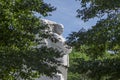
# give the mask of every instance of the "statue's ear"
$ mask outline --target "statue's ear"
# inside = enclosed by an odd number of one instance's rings
[[[53,32],[56,33],[57,33],[57,30],[58,24],[53,24]]]

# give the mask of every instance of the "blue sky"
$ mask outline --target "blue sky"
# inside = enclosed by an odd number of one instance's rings
[[[49,3],[57,8],[57,10],[52,12],[52,14],[51,12],[52,16],[45,17],[45,19],[48,19],[54,21],[58,23],[60,23],[64,25],[64,31],[63,36],[65,37],[69,36],[67,35],[71,33],[71,32],[80,30],[82,27],[86,29],[90,28],[90,27],[96,23],[95,19],[91,19],[90,21],[86,22],[84,22],[78,18],[76,18],[77,13],[76,12],[77,9],[80,8],[80,3],[78,1],[72,0],[63,0],[65,1],[61,0],[43,0],[47,3]]]

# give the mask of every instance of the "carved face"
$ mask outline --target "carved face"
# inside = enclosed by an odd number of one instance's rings
[[[64,28],[62,24],[55,24],[54,27],[54,32],[60,35],[64,32],[63,31]]]

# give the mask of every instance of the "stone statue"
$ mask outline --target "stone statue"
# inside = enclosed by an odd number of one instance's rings
[[[47,47],[51,47],[60,50],[58,51],[62,51],[63,57],[58,59],[59,60],[60,60],[62,65],[66,66],[66,67],[60,66],[58,66],[58,69],[62,72],[60,73],[55,74],[59,77],[55,78],[53,77],[52,79],[48,77],[44,76],[40,76],[42,77],[37,80],[67,80],[67,67],[70,67],[69,66],[69,53],[72,51],[71,46],[70,48],[67,44],[66,46],[65,39],[62,35],[63,31],[64,28],[62,24],[58,24],[58,23],[51,21],[42,19],[44,20],[42,20],[43,24],[44,24],[48,25],[49,29],[49,33],[53,36],[50,38],[44,39],[45,44]]]

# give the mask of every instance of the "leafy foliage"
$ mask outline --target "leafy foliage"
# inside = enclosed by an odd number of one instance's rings
[[[43,40],[46,35],[41,32],[47,27],[41,25],[41,23],[38,17],[35,16],[35,13],[37,13],[41,15],[42,16],[48,16],[50,11],[51,12],[56,9],[55,8],[49,4],[44,3],[44,1],[42,0],[1,0],[0,3],[0,79],[4,80],[8,80],[8,79],[12,80],[21,79],[19,78],[25,79],[29,79],[29,80],[39,76],[40,74],[44,74],[48,76],[51,76],[58,71],[56,68],[57,64],[61,63],[54,58],[56,58],[60,57],[60,52],[57,51],[51,48],[44,47],[38,48],[34,46],[40,45],[39,40],[36,40],[35,35],[39,33],[39,38],[40,36]]]
[[[69,35],[67,43],[75,48],[75,52],[74,53],[80,54],[84,54],[88,57],[86,60],[86,57],[80,57],[83,55],[80,55],[76,58],[72,58],[72,65],[69,70],[71,72],[79,74],[79,77],[83,79],[80,80],[83,80],[85,76],[86,78],[86,80],[118,80],[120,79],[119,74],[120,73],[119,69],[120,65],[119,61],[120,57],[120,17],[120,1],[118,0],[108,0],[110,1],[104,0],[79,0],[82,6],[80,7],[82,8],[77,10],[78,14],[77,17],[81,18],[82,20],[87,21],[91,19],[96,17],[100,19],[99,20],[96,24],[97,25],[92,26],[92,28],[87,30],[83,29],[79,30],[78,32],[74,32]],[[81,76],[82,75],[84,76]]]
[[[79,9],[77,10],[78,14],[77,17],[79,17],[83,19],[85,21],[90,19],[96,17],[100,18],[106,15],[106,16],[113,17],[113,15],[115,15],[119,14],[120,3],[119,5],[120,1],[118,0],[108,0],[110,1],[106,0],[79,0],[81,5],[81,9]]]

